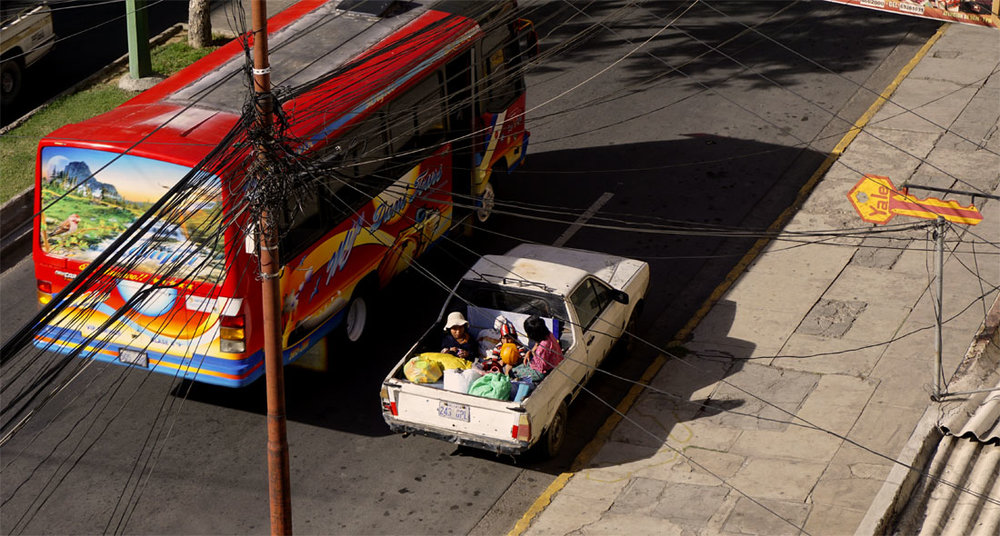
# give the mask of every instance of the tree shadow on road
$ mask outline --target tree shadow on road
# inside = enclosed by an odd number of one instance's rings
[[[725,2],[695,3],[684,1],[659,1],[624,7],[616,4],[598,3],[586,6],[555,2],[533,8],[528,15],[536,20],[543,53],[556,47],[567,47],[550,61],[532,65],[532,74],[558,73],[568,68],[562,61],[576,65],[609,63],[605,51],[637,46],[663,27],[670,26],[622,63],[636,92],[657,81],[680,79],[693,86],[700,86],[696,79],[717,88],[748,82],[755,87],[770,87],[776,84],[793,87],[802,83],[802,74],[829,71],[847,76],[869,68],[883,57],[877,50],[896,46],[908,38],[911,31],[920,36],[930,36],[938,26],[938,22],[822,2]],[[563,21],[557,25],[550,20]]]

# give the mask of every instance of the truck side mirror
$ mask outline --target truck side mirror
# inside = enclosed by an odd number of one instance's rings
[[[629,297],[627,293],[619,290],[614,292],[613,297],[614,300],[622,304],[627,305],[629,302]]]

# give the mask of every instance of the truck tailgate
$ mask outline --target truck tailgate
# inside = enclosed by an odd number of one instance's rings
[[[512,428],[518,424],[518,417],[523,411],[519,403],[492,399],[409,383],[404,383],[396,389],[397,420],[407,423],[430,426],[442,431],[456,432],[504,441],[512,441]]]

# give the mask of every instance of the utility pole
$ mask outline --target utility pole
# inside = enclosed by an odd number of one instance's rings
[[[279,323],[280,311],[279,260],[276,233],[269,216],[270,207],[264,207],[259,222],[259,250],[261,270],[266,389],[267,393],[267,427],[268,435],[267,448],[271,535],[292,535],[288,444],[286,427],[283,361]],[[253,55],[254,61],[253,67],[254,95],[263,140],[258,147],[257,159],[267,159],[269,149],[268,136],[273,131],[273,97],[270,91],[270,72],[267,43],[267,20],[265,0],[251,0],[251,13],[254,43]],[[263,173],[267,173],[267,166],[262,166]]]
[[[128,48],[130,76],[134,79],[149,77],[152,73],[149,45],[148,19],[146,11],[146,0],[126,0],[126,15]]]

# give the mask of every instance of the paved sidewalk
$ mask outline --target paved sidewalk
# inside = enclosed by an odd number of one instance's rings
[[[587,467],[574,473],[541,512],[532,518],[526,534],[797,534],[848,534],[870,532],[873,503],[928,405],[934,353],[933,244],[926,229],[886,238],[871,237],[800,246],[786,241],[772,242],[695,328],[684,359],[668,358],[650,383],[657,391],[646,389]],[[1000,62],[997,30],[954,25],[946,30],[820,181],[785,231],[856,228],[865,226],[845,196],[865,172],[890,177],[897,186],[906,181],[923,185],[996,193],[1000,175],[1000,73],[990,77]],[[944,375],[949,377],[959,364],[997,293],[988,289],[1000,282],[1000,268],[995,247],[977,244],[975,258],[968,240],[1000,241],[1000,202],[976,200],[985,220],[972,230],[958,225],[946,232],[948,254],[944,269]],[[891,224],[921,221],[899,216]],[[947,196],[967,205],[969,196]],[[942,194],[912,190],[916,197]]]

